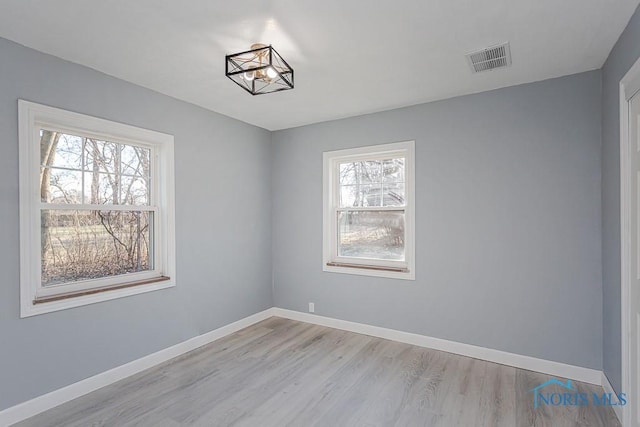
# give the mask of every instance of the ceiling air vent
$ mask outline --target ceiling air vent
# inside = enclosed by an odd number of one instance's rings
[[[506,67],[511,65],[511,55],[509,43],[507,42],[502,44],[489,47],[466,55],[468,63],[474,73]]]

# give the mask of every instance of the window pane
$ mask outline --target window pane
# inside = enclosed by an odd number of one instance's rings
[[[122,174],[127,175],[131,175],[141,177],[150,177],[150,150],[142,147],[136,147],[129,145],[121,145],[121,156]]]
[[[121,154],[119,144],[88,138],[86,139],[86,168],[87,170],[111,173],[120,173]]]
[[[40,179],[41,184],[40,187],[41,201],[47,203],[77,204],[82,203],[82,172],[64,169],[50,168],[41,168]]]
[[[340,195],[340,207],[405,206],[405,198],[404,184],[405,178],[405,158],[396,158],[379,161],[365,161],[346,163],[341,163],[339,167],[340,181],[339,187]]]
[[[356,206],[357,187],[353,185],[346,185],[340,187],[340,207],[351,207]]]
[[[404,220],[405,216],[404,211],[351,211],[347,212],[338,212],[338,256],[388,260],[404,260]]]
[[[82,169],[82,154],[83,138],[76,136],[48,130],[41,129],[40,134],[40,160],[42,166],[65,168],[80,170]]]
[[[359,173],[360,182],[366,182],[377,183],[381,182],[382,178],[381,171],[381,161],[365,161],[363,162],[359,162],[358,175]]]
[[[380,184],[374,185],[363,184],[359,185],[346,185],[340,187],[340,207],[356,207],[381,206],[382,196],[382,188]]]
[[[137,177],[123,176],[121,184],[120,201],[121,204],[142,206],[149,205],[149,190],[148,179]]]
[[[343,185],[348,184],[355,184],[356,180],[355,175],[356,177],[355,164],[353,163],[343,163],[339,165],[339,184]]]
[[[405,184],[401,182],[396,183],[385,184],[383,187],[383,199],[384,203],[383,206],[405,206]]]
[[[42,164],[40,186],[41,200],[46,203],[106,204],[149,205],[151,158],[151,150],[147,148],[93,139],[42,129],[40,133],[40,158]]]
[[[390,182],[405,182],[405,158],[398,158],[396,159],[383,160],[383,179],[385,183]]]
[[[75,211],[43,210],[41,214],[41,277],[43,286],[47,286],[89,279],[109,277],[129,273],[152,270],[152,263],[150,256],[151,240],[150,230],[153,226],[153,214],[149,212],[131,211],[91,211],[81,210]]]
[[[381,161],[361,161],[359,162],[343,163],[339,165],[340,180],[340,184],[344,185],[351,184],[363,184],[378,183],[382,181]]]
[[[85,194],[85,203],[92,204],[118,204],[118,195],[120,191],[120,177],[115,174],[85,172]]]

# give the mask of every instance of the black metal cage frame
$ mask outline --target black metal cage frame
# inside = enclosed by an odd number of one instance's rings
[[[271,45],[261,47],[225,56],[225,75],[246,91],[254,96],[269,93],[293,89],[294,87],[294,70]],[[267,71],[273,70],[277,75],[274,77],[267,77]],[[245,78],[246,73],[253,73],[254,78],[248,79]]]

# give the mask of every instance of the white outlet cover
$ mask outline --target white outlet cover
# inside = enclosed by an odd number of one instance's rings
[[[314,313],[315,311],[315,304],[312,302],[310,302],[309,305],[309,311],[310,313]]]

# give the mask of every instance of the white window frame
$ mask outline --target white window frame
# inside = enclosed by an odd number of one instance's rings
[[[325,152],[323,154],[323,260],[322,267],[325,272],[341,273],[410,280],[415,280],[415,145],[414,141],[401,142]],[[379,260],[337,256],[337,213],[339,209],[339,195],[338,191],[339,181],[338,164],[346,162],[368,160],[376,160],[405,157],[405,261]],[[371,207],[370,210],[398,210],[398,207]]]
[[[172,287],[176,284],[175,269],[174,136],[26,101],[18,100],[19,136],[20,249],[20,287],[21,317],[27,317]],[[151,189],[149,206],[109,205],[108,210],[144,210],[154,212],[153,248],[154,270],[43,287],[41,283],[41,225],[40,212],[47,204],[41,202],[39,187],[40,161],[40,131],[43,128],[148,148],[151,152]],[[104,205],[75,204],[55,206],[62,209],[83,210],[96,210],[105,209]]]

